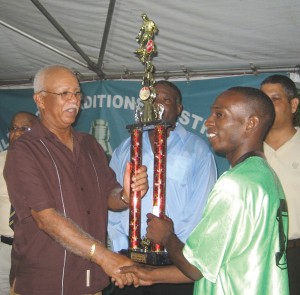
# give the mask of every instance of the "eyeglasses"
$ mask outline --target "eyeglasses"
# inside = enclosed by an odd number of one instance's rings
[[[19,127],[15,126],[11,126],[7,128],[9,132],[17,132],[19,131],[23,133],[30,131],[31,131],[31,127],[25,127],[27,126]]]
[[[64,100],[70,100],[73,96],[74,95],[77,100],[81,100],[82,98],[82,92],[79,91],[75,92],[71,92],[67,91],[59,93],[52,92],[43,90],[39,92],[43,92],[52,94],[62,96],[60,97]]]

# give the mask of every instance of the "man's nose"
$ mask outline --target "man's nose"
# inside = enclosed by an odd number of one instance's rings
[[[206,127],[213,125],[213,122],[211,114],[206,120],[204,124],[205,124]]]

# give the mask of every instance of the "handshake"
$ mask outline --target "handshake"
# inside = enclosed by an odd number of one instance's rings
[[[174,266],[159,266],[159,267],[136,263],[127,257],[110,251],[106,249],[108,255],[103,255],[105,261],[101,265],[105,272],[111,277],[114,284],[120,288],[130,285],[134,285],[135,287],[142,286],[149,286],[153,284],[166,282],[167,277],[162,276],[161,271],[165,272],[170,268],[174,268]],[[148,212],[147,217],[147,238],[152,242],[162,245],[168,250],[168,242],[173,234],[179,242],[174,233],[172,220],[166,216],[160,218]]]

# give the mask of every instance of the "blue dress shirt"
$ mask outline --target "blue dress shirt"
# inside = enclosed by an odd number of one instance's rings
[[[166,184],[166,215],[173,219],[175,233],[182,242],[185,242],[191,232],[201,219],[204,208],[206,204],[209,193],[216,181],[217,175],[215,161],[212,153],[204,140],[192,133],[185,130],[183,126],[178,123],[176,127],[170,134],[167,140],[167,161]],[[146,214],[152,211],[153,185],[153,172],[154,156],[149,138],[148,132],[146,130],[143,134],[142,164],[147,166],[149,189],[142,201],[141,218],[141,232],[142,238],[146,233]],[[115,212],[109,211],[108,228],[108,232],[111,242],[113,250],[117,251],[128,248],[129,213],[128,209],[121,212]],[[127,138],[117,147],[113,153],[110,165],[115,172],[119,182],[123,184],[123,177],[126,163],[130,161],[130,138]]]

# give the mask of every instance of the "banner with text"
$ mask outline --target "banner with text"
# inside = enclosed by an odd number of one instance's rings
[[[93,134],[109,156],[113,153],[112,152],[124,139],[130,135],[127,130],[126,126],[134,123],[134,115],[135,103],[138,98],[138,94],[141,87],[141,82],[137,81],[128,81],[98,81],[83,83],[81,85],[84,96],[80,113],[74,126],[76,130]],[[247,86],[259,88],[260,84],[269,74],[261,74],[256,76],[254,75],[236,76],[232,77],[184,81],[174,81],[182,93],[184,108],[179,121],[185,128],[201,137],[207,141],[206,134],[206,129],[204,123],[210,112],[210,107],[215,99],[220,93],[229,88],[235,86]],[[33,94],[33,88],[26,88],[22,89],[0,89],[0,151],[4,150],[8,148],[8,136],[7,128],[13,115],[19,111],[28,111],[33,113],[37,113],[37,109],[32,98]],[[225,158],[216,155],[216,159],[219,175],[229,168],[228,162]]]

